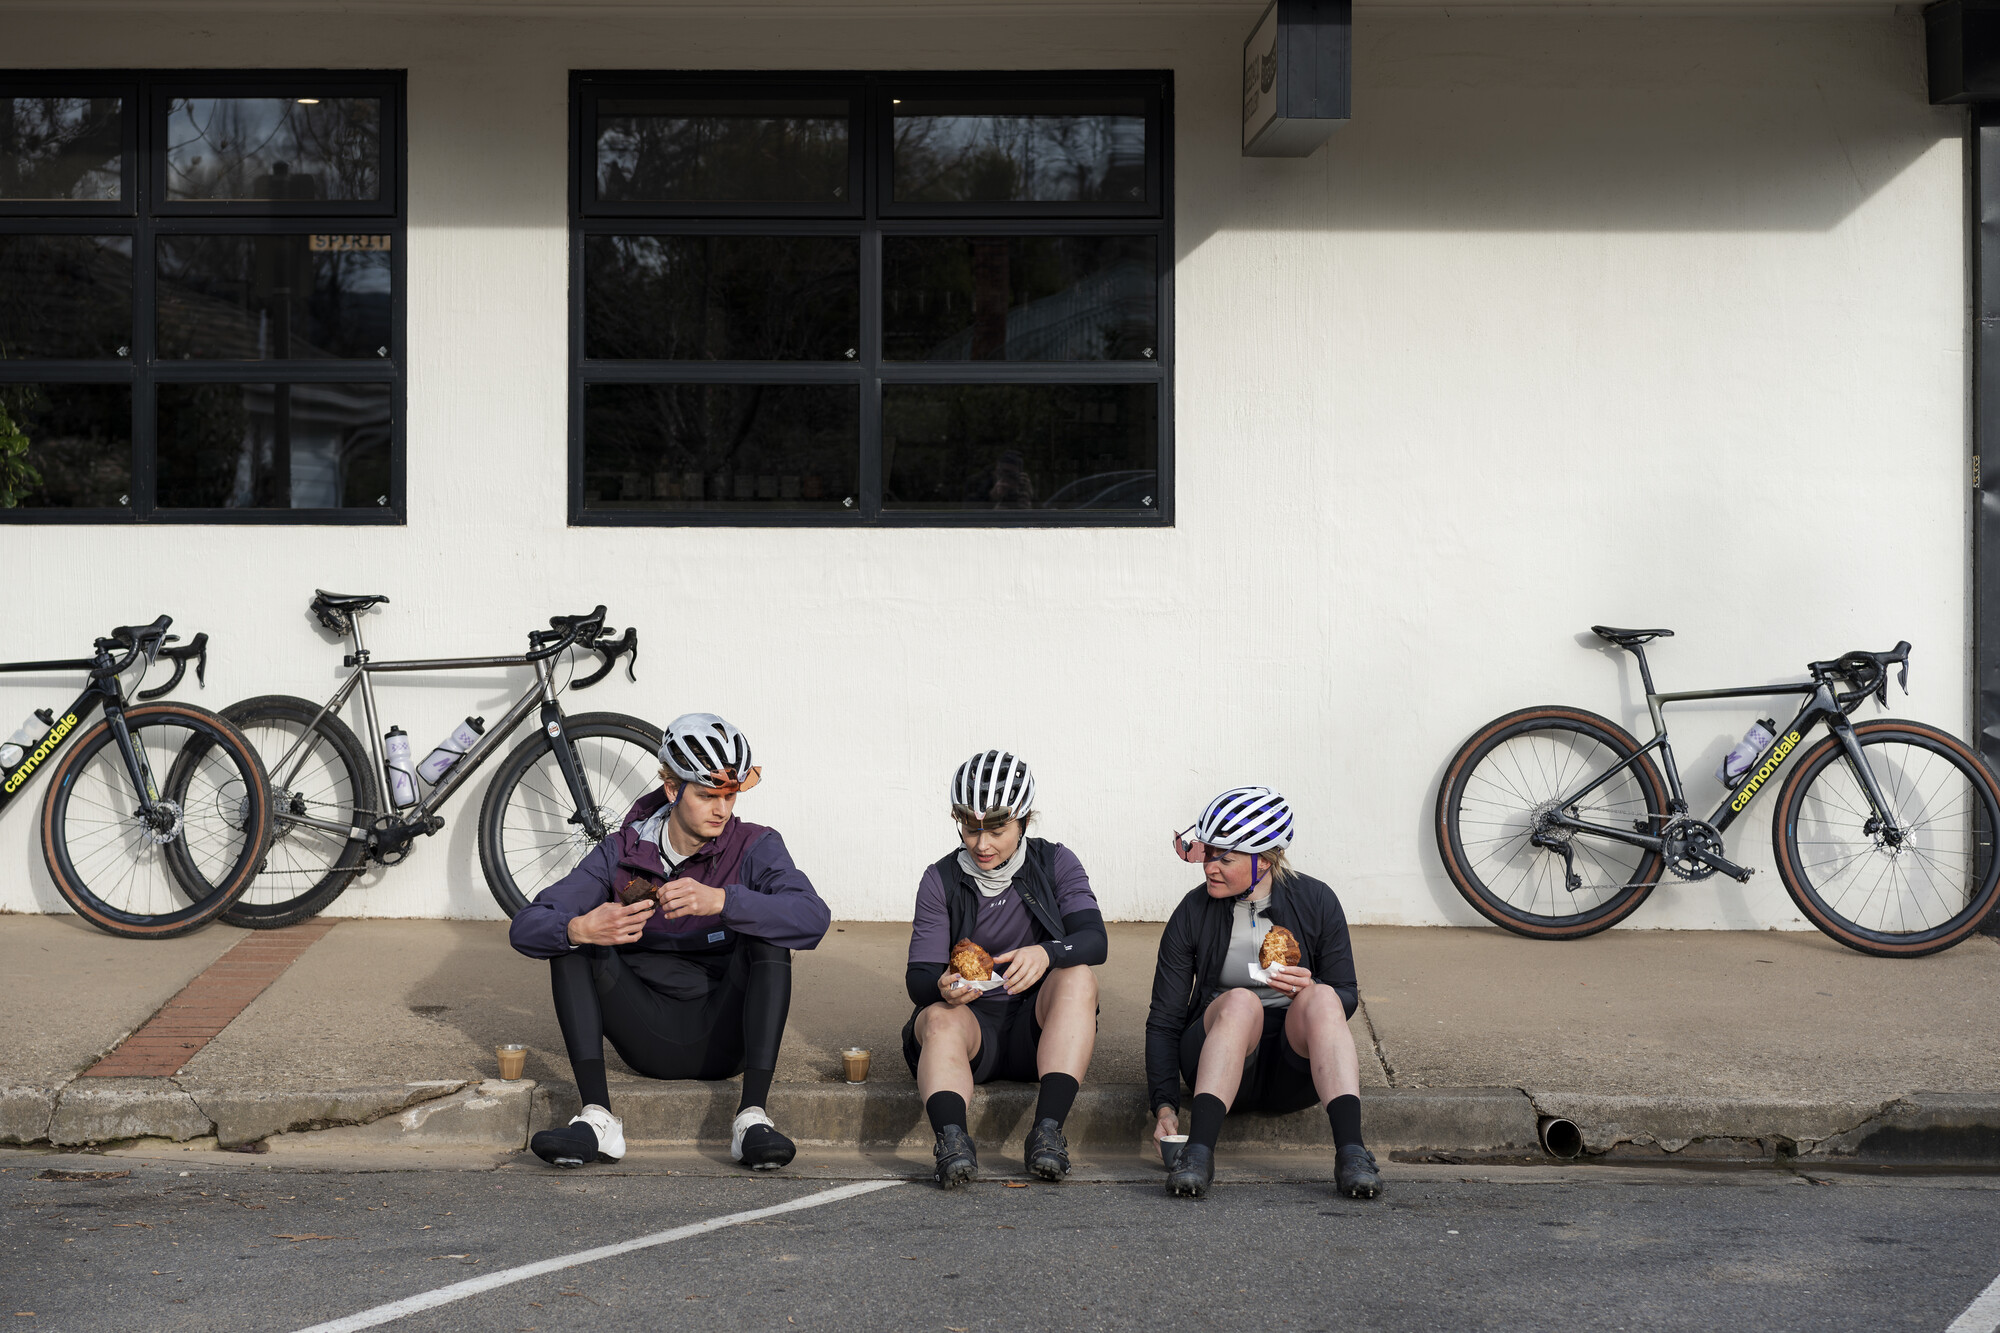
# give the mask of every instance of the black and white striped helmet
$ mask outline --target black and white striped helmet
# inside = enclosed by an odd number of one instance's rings
[[[657,755],[678,780],[711,787],[726,783],[747,784],[752,771],[750,745],[745,736],[732,724],[712,713],[691,713],[680,716],[667,725]]]
[[[976,754],[957,769],[951,784],[951,800],[954,808],[969,811],[974,819],[1024,817],[1033,810],[1036,792],[1035,780],[1025,761],[1010,753],[994,749]]]
[[[1285,797],[1265,786],[1244,786],[1228,790],[1214,798],[1204,810],[1193,831],[1194,839],[1214,849],[1250,853],[1257,853],[1288,847],[1294,836],[1293,811]]]

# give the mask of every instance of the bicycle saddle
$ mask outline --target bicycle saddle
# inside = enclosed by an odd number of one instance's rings
[[[385,595],[344,595],[317,589],[314,601],[315,606],[323,606],[329,609],[343,611],[358,611],[367,609],[375,605],[388,603],[390,599]]]
[[[1661,628],[1647,629],[1628,629],[1597,625],[1591,627],[1593,633],[1605,640],[1622,647],[1633,647],[1660,637],[1673,637],[1673,631]]]

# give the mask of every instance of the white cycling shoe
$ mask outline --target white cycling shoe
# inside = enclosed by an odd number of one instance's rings
[[[596,1161],[615,1162],[623,1158],[626,1150],[621,1119],[602,1106],[590,1103],[565,1128],[540,1131],[531,1140],[531,1149],[538,1157],[557,1167],[572,1168]]]
[[[749,1107],[738,1113],[732,1125],[731,1158],[755,1170],[771,1170],[787,1165],[796,1155],[796,1145],[777,1130],[763,1107]]]

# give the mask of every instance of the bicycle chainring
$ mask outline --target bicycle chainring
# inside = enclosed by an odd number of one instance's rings
[[[1695,858],[1691,853],[1695,848],[1720,857],[1724,849],[1720,833],[1704,821],[1681,817],[1672,822],[1662,836],[1662,855],[1668,870],[1682,880],[1696,882],[1704,880],[1716,873],[1716,868]]]

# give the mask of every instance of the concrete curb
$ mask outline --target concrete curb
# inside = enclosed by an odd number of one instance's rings
[[[65,1148],[143,1138],[180,1142],[213,1135],[224,1148],[242,1147],[281,1133],[368,1124],[418,1104],[449,1097],[467,1086],[463,1079],[336,1089],[298,1089],[186,1087],[172,1078],[136,1077],[79,1079],[59,1089],[0,1087],[0,1141],[25,1144],[45,1142]]]

